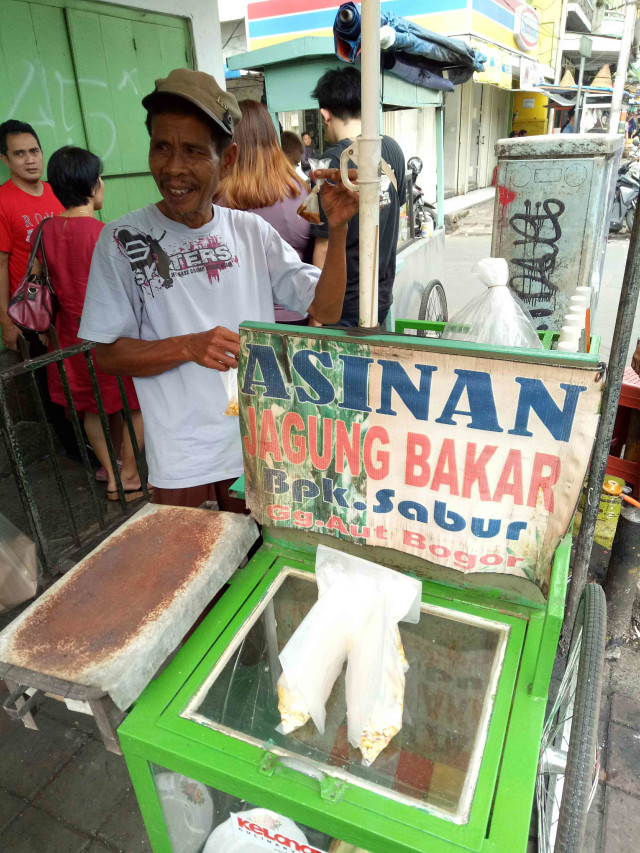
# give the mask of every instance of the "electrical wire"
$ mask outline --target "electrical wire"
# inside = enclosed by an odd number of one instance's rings
[[[239,27],[244,21],[244,19],[240,19],[237,23],[232,32],[225,42],[222,46],[223,51],[232,39],[237,31]]]

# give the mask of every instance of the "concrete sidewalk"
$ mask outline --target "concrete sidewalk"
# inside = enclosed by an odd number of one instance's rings
[[[0,849],[9,853],[104,853],[116,851],[135,853],[151,850],[133,791],[124,759],[106,752],[91,717],[69,712],[64,704],[52,699],[45,699],[37,715],[38,732],[34,732],[13,721],[2,711],[0,717]],[[0,684],[0,704],[6,697],[4,686]]]

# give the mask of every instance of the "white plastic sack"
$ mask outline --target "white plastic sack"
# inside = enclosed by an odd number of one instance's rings
[[[37,578],[38,574],[34,543],[11,522],[4,515],[0,514],[0,612],[10,609],[34,596],[37,589]]]
[[[542,350],[543,346],[539,338],[528,313],[508,288],[509,273],[507,261],[502,258],[488,258],[477,263],[472,270],[486,286],[487,290],[470,301],[451,318],[442,333],[442,339],[456,340],[513,347],[523,347]]]
[[[304,724],[311,716],[320,732],[324,733],[326,701],[346,659],[348,663],[346,685],[349,742],[362,751],[364,763],[370,764],[401,727],[404,696],[404,676],[407,666],[397,625],[398,621],[419,622],[421,585],[419,581],[362,559],[322,546],[318,546],[316,564],[319,599],[279,656],[284,671],[278,683],[279,703],[282,719],[281,731],[287,733]]]
[[[282,722],[279,730],[287,734],[305,724],[311,716],[319,732],[324,733],[326,715],[325,706],[334,684],[341,671],[351,645],[351,620],[350,616],[352,587],[347,578],[338,580],[333,586],[319,593],[319,598],[291,638],[279,656],[283,671],[278,683],[279,708]]]

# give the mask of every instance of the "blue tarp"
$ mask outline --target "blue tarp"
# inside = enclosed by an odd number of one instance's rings
[[[450,38],[427,30],[390,12],[381,12],[381,26],[388,25],[395,31],[395,42],[384,54],[399,55],[391,71],[412,82],[431,88],[448,89],[442,72],[447,71],[448,81],[454,84],[466,82],[475,71],[483,71],[486,58],[483,54],[459,39]],[[354,63],[361,52],[361,19],[359,7],[352,1],[340,5],[334,24],[334,36],[335,50],[338,57],[349,63]],[[349,11],[351,20],[345,22],[341,18],[342,11]],[[420,80],[420,72],[421,68],[425,72]],[[429,85],[429,80],[436,85]]]

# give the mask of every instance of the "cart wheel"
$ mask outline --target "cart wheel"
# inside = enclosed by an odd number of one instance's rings
[[[435,279],[427,284],[422,295],[417,319],[422,321],[437,322],[446,322],[448,318],[447,300],[443,286],[439,280]],[[420,337],[433,336],[437,333],[429,333],[425,330],[421,330],[416,333]]]
[[[582,851],[587,814],[597,787],[600,767],[597,737],[603,670],[606,623],[606,603],[602,587],[588,583],[581,598],[573,630],[567,665],[555,701],[544,725],[536,787],[536,799],[538,815],[538,850],[542,853],[578,853]]]

